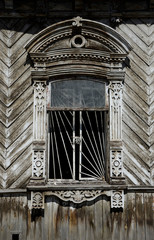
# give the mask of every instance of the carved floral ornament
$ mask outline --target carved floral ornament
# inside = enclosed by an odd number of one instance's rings
[[[25,47],[33,63],[32,72],[32,79],[34,82],[34,118],[33,133],[34,139],[33,148],[32,171],[32,177],[37,179],[44,178],[46,174],[45,171],[46,162],[45,157],[45,151],[46,147],[45,143],[46,137],[46,89],[47,79],[66,75],[77,76],[78,74],[82,75],[93,76],[106,79],[109,85],[110,97],[112,108],[112,119],[112,126],[117,129],[109,141],[118,140],[122,141],[121,136],[121,122],[116,120],[119,115],[121,120],[122,83],[124,76],[123,62],[131,48],[127,41],[113,29],[101,23],[76,17],[50,26],[45,29],[35,36]],[[53,191],[52,195],[56,196],[65,201],[71,201],[75,203],[79,203],[92,200],[103,194],[103,190],[75,190],[68,191]],[[112,177],[122,177],[123,173],[122,168],[122,151],[118,151],[112,148],[110,160],[111,174]],[[32,195],[32,208],[42,208],[44,201],[44,195],[40,192],[34,193]],[[112,195],[112,206],[121,207],[120,200],[123,196],[120,192]],[[76,144],[80,144],[80,138],[75,139]],[[41,143],[41,144],[38,151],[37,147]]]

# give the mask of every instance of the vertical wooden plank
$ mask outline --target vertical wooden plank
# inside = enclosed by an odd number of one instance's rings
[[[73,205],[69,207],[69,239],[75,240],[78,235],[78,213],[77,209],[74,205],[73,203]]]
[[[96,227],[94,221],[94,207],[93,203],[91,206],[88,202],[85,207],[85,240],[90,240],[88,239],[95,240],[95,231]]]
[[[153,206],[154,202],[154,194],[148,193],[144,193],[144,202],[145,218],[145,237],[146,237],[145,239],[147,240],[154,236],[154,204]]]
[[[124,197],[124,208],[119,214],[119,221],[120,221],[119,223],[121,227],[120,229],[119,236],[120,234],[119,239],[120,240],[127,240],[127,194],[125,194]]]
[[[10,205],[11,207],[10,202],[10,195],[8,194],[3,194],[2,201],[3,201],[2,206],[2,226],[1,224],[2,233],[1,235],[2,239],[9,239],[10,237]]]
[[[19,225],[19,229],[22,229],[22,240],[27,240],[27,226],[28,214],[27,207],[28,205],[27,194],[21,194],[20,197],[20,202],[19,217],[18,221]]]
[[[132,240],[136,239],[136,214],[135,210],[136,212],[135,197],[135,193],[127,193],[127,211],[128,209],[127,214],[127,239]]]
[[[107,196],[103,196],[102,205],[103,203],[102,208],[102,213],[100,210],[100,214],[101,213],[103,217],[102,222],[102,229],[103,239],[109,240],[110,239],[111,239],[112,230],[111,229],[111,217],[110,208],[111,210],[110,205],[110,201],[108,197]]]
[[[61,236],[60,221],[61,220],[60,215],[61,217],[60,213],[61,214],[60,210],[61,210],[59,205],[59,201],[57,201],[57,199],[53,197],[52,198],[53,202],[52,203],[52,217],[53,221],[52,226],[52,231],[53,239],[56,240],[60,240]]]
[[[53,202],[49,201],[49,197],[48,196],[45,203],[44,216],[44,231],[43,231],[46,236],[46,239],[49,240],[53,240],[53,234],[52,229],[53,225],[52,227],[53,220],[52,215],[53,217],[52,212],[52,203]]]
[[[94,235],[95,233],[95,239],[102,239],[103,237],[103,227],[102,229],[103,221],[102,209],[103,207],[103,201],[100,197],[100,199],[96,199],[94,207],[95,213],[94,218],[95,216],[94,220],[95,226],[95,230]]]
[[[143,193],[136,193],[136,227],[137,233],[136,240],[146,239],[145,238],[145,224],[144,220],[145,222],[144,211],[143,197]]]
[[[61,236],[61,240],[66,240],[68,239],[69,223],[69,205],[68,207],[67,203],[64,203],[62,207],[61,205],[61,218],[60,222]]]
[[[85,239],[85,227],[86,229],[85,224],[85,207],[83,206],[82,206],[77,209],[78,215],[77,213],[78,223],[78,240],[82,240]]]

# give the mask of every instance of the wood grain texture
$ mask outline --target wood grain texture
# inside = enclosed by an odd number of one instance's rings
[[[31,154],[32,132],[32,106],[33,102],[32,97],[32,92],[30,72],[30,66],[25,64],[26,60],[26,53],[23,45],[28,41],[32,34],[26,33],[33,27],[23,21],[24,20],[15,20],[5,21],[1,20],[0,25],[0,69],[0,116],[0,136],[1,140],[0,163],[0,188],[6,188],[10,187],[14,188],[25,185],[31,174]]]
[[[31,22],[25,19],[1,19],[0,24],[0,140],[0,188],[20,188],[25,186],[31,175],[31,155],[33,111],[33,89],[31,84],[30,69],[30,64],[26,62],[27,55],[23,47],[30,38],[35,34],[40,31],[43,26],[37,22]],[[119,25],[116,30],[129,42],[133,49],[129,55],[129,59],[126,69],[126,76],[123,95],[123,131],[124,153],[124,174],[129,184],[144,185],[154,184],[154,163],[153,159],[154,155],[154,81],[153,77],[154,71],[154,21],[149,19],[131,19]],[[50,19],[45,25],[50,25]]]
[[[153,76],[154,72],[154,20],[152,19],[130,19],[132,20],[127,20],[117,27],[117,31],[128,41],[133,48],[129,55],[129,62],[127,62],[126,71],[126,76],[124,88],[123,101],[123,131],[124,153],[124,172],[129,184],[138,184],[140,185],[153,184],[154,176],[154,163],[153,159],[154,155],[154,139],[153,135],[154,125],[154,80]]]

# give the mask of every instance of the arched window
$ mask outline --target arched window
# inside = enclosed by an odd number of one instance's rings
[[[48,113],[48,149],[49,171],[49,179],[59,179],[64,180],[68,179],[77,180],[105,180],[106,176],[106,112],[107,108],[106,81],[79,77],[81,76],[75,78],[52,81],[49,83]]]
[[[34,89],[33,141],[32,176],[29,189],[34,190],[38,188],[42,191],[46,189],[50,190],[50,195],[55,195],[64,200],[70,200],[75,202],[79,202],[93,199],[103,193],[104,185],[106,182],[105,189],[112,190],[111,196],[111,201],[112,207],[123,207],[123,190],[116,190],[114,184],[122,186],[125,182],[123,174],[122,154],[123,150],[122,145],[122,90],[124,79],[124,61],[130,49],[129,44],[113,29],[105,25],[90,20],[86,20],[78,17],[48,27],[37,35],[27,44],[26,48],[33,63],[32,70],[32,78]]]

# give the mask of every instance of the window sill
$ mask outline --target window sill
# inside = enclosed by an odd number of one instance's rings
[[[29,190],[36,191],[54,191],[59,190],[57,191],[70,190],[105,190],[103,191],[112,190],[117,190],[121,189],[122,190],[127,189],[127,186],[125,185],[112,185],[105,182],[99,181],[92,181],[88,182],[84,181],[85,182],[81,181],[79,182],[75,181],[74,183],[72,182],[57,182],[49,181],[45,184],[34,184],[32,183],[27,186],[28,191]]]

